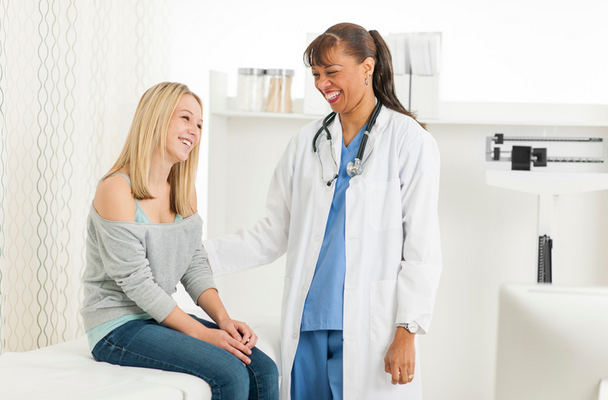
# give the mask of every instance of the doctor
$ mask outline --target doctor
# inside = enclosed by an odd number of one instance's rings
[[[305,63],[310,66],[317,88],[336,114],[307,125],[290,142],[275,171],[267,197],[266,214],[252,229],[243,229],[232,235],[203,242],[215,275],[237,272],[271,262],[286,252],[286,270],[282,312],[281,359],[282,379],[281,398],[298,400],[319,399],[422,399],[416,336],[428,332],[442,266],[437,210],[439,178],[439,153],[434,139],[399,102],[394,91],[391,57],[387,45],[377,31],[368,31],[357,25],[345,23],[333,26],[309,45],[304,54]]]

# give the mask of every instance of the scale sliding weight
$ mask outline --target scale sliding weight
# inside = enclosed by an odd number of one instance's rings
[[[486,137],[486,161],[511,161],[511,170],[522,170],[529,171],[532,165],[535,167],[546,167],[548,163],[604,163],[606,158],[606,149],[603,150],[603,157],[563,156],[556,156],[550,157],[547,152],[547,148],[534,148],[530,146],[512,146],[511,150],[503,150],[500,146],[505,144],[505,142],[549,142],[572,143],[598,143],[603,144],[603,138],[551,137],[508,137],[501,133],[497,133],[492,137]],[[491,146],[494,141],[494,147]]]

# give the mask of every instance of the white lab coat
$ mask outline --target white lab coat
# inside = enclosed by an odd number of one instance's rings
[[[343,325],[344,351],[344,400],[392,399],[409,400],[421,399],[420,365],[417,361],[415,379],[407,385],[393,386],[384,370],[384,356],[394,336],[395,324],[416,321],[422,334],[428,331],[442,265],[437,210],[439,179],[439,153],[435,140],[411,118],[383,107],[369,138],[363,161],[363,174],[352,178],[346,193],[346,224],[345,228],[346,266]],[[259,220],[252,229],[243,229],[229,236],[204,241],[211,267],[216,275],[236,272],[272,262],[286,252],[286,267],[282,311],[281,358],[279,365],[282,376],[281,399],[290,400],[291,369],[298,343],[303,306],[311,283],[322,242],[335,185],[327,186],[320,178],[320,164],[312,148],[312,140],[322,121],[307,124],[291,141],[277,166],[268,192],[265,217]],[[319,141],[325,180],[334,175],[335,166],[329,153],[329,142],[323,137]],[[337,118],[330,126],[336,163],[340,164],[342,137],[341,125]]]

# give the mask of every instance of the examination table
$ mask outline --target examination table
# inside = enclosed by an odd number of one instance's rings
[[[211,400],[211,390],[207,383],[200,379],[187,374],[132,367],[123,367],[95,361],[91,356],[86,336],[44,348],[22,353],[6,353],[0,356],[0,400],[99,400],[103,399],[122,400]],[[279,322],[274,317],[259,317],[244,320],[255,331],[259,338],[257,346],[275,361],[279,360]],[[201,314],[193,309],[185,309],[188,313]]]

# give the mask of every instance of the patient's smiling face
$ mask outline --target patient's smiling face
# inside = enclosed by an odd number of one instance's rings
[[[203,122],[202,117],[202,110],[200,105],[196,99],[191,95],[185,94],[179,101],[171,117],[167,131],[166,144],[166,152],[165,156],[174,163],[186,161],[192,149],[199,144]]]

